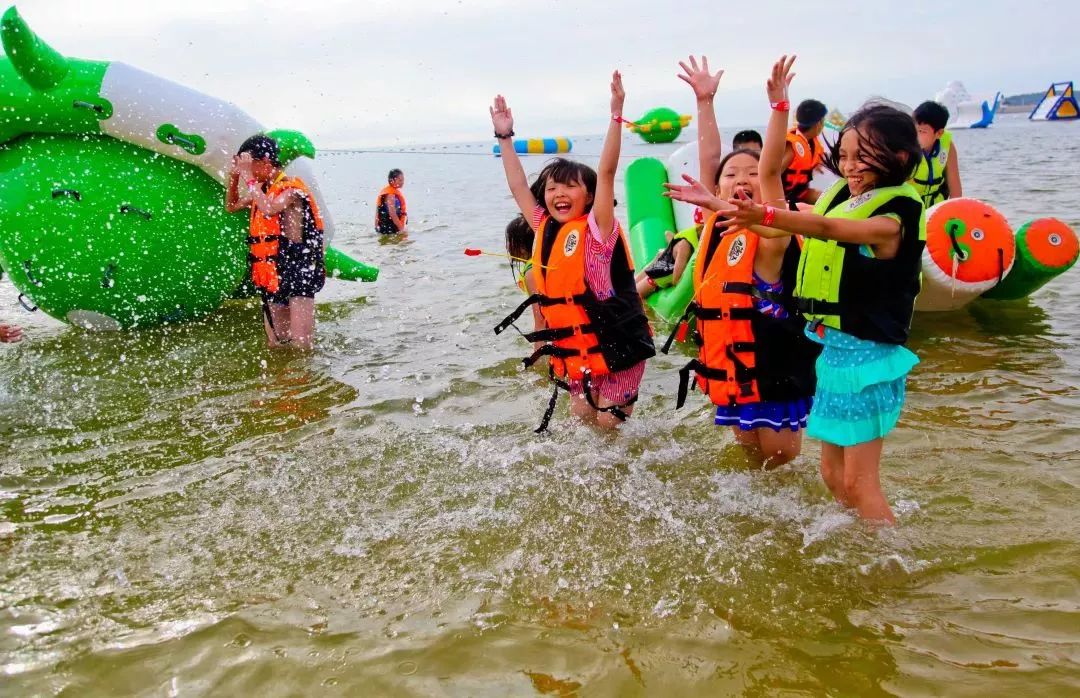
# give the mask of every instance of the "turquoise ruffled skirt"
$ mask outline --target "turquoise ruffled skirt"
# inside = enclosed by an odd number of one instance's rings
[[[824,347],[816,362],[817,387],[807,426],[807,434],[822,441],[840,446],[851,446],[883,437],[896,426],[904,402],[907,373],[920,361],[916,355],[901,345],[884,344],[866,340],[826,327],[822,337],[807,330],[806,335]]]

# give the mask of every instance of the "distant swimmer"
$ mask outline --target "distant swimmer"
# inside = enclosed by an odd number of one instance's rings
[[[923,157],[920,161],[911,181],[923,199],[926,208],[949,198],[957,198],[963,195],[961,185],[957,151],[951,133],[945,128],[950,117],[948,109],[938,102],[928,101],[919,105],[913,113],[920,146],[923,152]]]
[[[407,208],[405,198],[401,191],[406,181],[402,170],[394,168],[388,174],[388,185],[379,192],[376,203],[376,216],[375,223],[376,231],[382,235],[407,234]]]

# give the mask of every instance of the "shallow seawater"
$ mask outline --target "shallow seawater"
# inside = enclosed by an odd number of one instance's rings
[[[237,302],[199,323],[132,334],[88,334],[18,310],[10,283],[0,287],[5,319],[26,325],[28,340],[0,348],[0,688],[4,695],[997,695],[1080,693],[1080,355],[1080,272],[1074,270],[1022,303],[978,302],[957,313],[917,316],[911,346],[919,356],[901,426],[887,441],[882,478],[901,525],[881,532],[865,527],[831,501],[816,472],[817,445],[776,473],[753,470],[726,432],[713,427],[700,394],[674,412],[677,372],[690,350],[650,362],[637,413],[616,438],[574,424],[562,408],[550,436],[533,435],[549,393],[543,374],[518,368],[525,342],[490,330],[520,299],[502,260],[463,256],[465,246],[497,251],[513,206],[487,144],[417,148],[415,153],[325,153],[319,169],[338,224],[337,245],[383,269],[377,284],[330,282],[319,300],[319,347],[312,357],[266,351],[255,305]],[[1015,225],[1051,213],[1080,228],[1074,165],[1080,158],[1080,124],[1038,124],[1007,117],[989,131],[957,133],[966,192],[994,203]],[[415,233],[406,241],[379,241],[372,232],[370,202],[390,167],[404,168]],[[574,147],[594,163],[600,139],[583,138]],[[626,141],[625,158],[661,152]]]

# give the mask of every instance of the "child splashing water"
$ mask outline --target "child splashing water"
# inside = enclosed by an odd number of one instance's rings
[[[903,346],[908,338],[915,296],[919,290],[920,256],[925,243],[925,215],[919,194],[908,182],[922,154],[911,116],[889,106],[868,106],[851,116],[826,162],[829,169],[843,178],[821,195],[812,213],[780,210],[745,199],[730,198],[729,227],[750,227],[764,238],[799,234],[807,238],[800,261],[795,296],[809,324],[806,334],[824,346],[817,363],[817,386],[807,432],[823,441],[821,468],[823,479],[838,501],[857,510],[863,519],[894,523],[895,519],[880,486],[879,470],[884,437],[896,425],[904,401],[906,376],[919,360]],[[774,67],[769,89],[774,109],[766,136],[763,164],[771,174],[782,167],[772,142],[784,138],[788,105],[786,90],[794,58],[783,57]],[[722,208],[724,204],[699,187],[680,199]],[[773,92],[777,84],[786,87],[780,100]]]
[[[606,428],[614,428],[631,415],[646,362],[655,352],[647,320],[635,286],[629,247],[614,214],[614,182],[621,146],[621,120],[625,95],[620,74],[615,71],[611,84],[611,119],[599,163],[599,173],[582,164],[561,158],[550,162],[537,176],[544,195],[538,199],[530,188],[519,159],[512,146],[513,116],[504,98],[498,95],[489,111],[502,152],[502,159],[508,185],[523,216],[531,222],[536,233],[531,258],[536,291],[496,328],[497,335],[506,329],[530,306],[538,304],[545,328],[524,335],[530,341],[544,341],[544,345],[524,362],[529,366],[542,356],[550,356],[549,371],[556,386],[538,432],[545,430],[554,410],[560,386],[571,393],[571,413]]]
[[[789,238],[767,239],[742,229],[726,230],[722,213],[713,213],[705,222],[693,271],[694,299],[686,315],[695,315],[700,347],[698,358],[683,367],[677,406],[684,403],[691,370],[697,374],[697,385],[716,406],[715,424],[732,427],[737,441],[761,464],[771,469],[798,456],[814,389],[814,363],[818,348],[803,336],[792,293],[799,256],[799,245]],[[699,103],[699,166],[702,180],[714,184],[720,201],[739,196],[761,202],[764,191],[759,184],[759,154],[752,150],[736,150],[720,160],[721,140],[711,102],[721,73],[710,75],[706,58],[702,57],[700,69],[695,59],[681,65],[685,74],[678,76],[693,87]],[[783,202],[783,192],[771,192],[771,200]],[[673,197],[690,187],[672,187]]]

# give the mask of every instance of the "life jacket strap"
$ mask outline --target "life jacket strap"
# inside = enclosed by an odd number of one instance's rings
[[[251,245],[267,242],[281,241],[284,237],[280,234],[269,234],[271,235],[257,236],[247,236],[246,240],[246,244]]]
[[[587,371],[583,374],[582,386],[585,398],[590,407],[598,412],[606,412],[611,414],[620,420],[625,422],[629,416],[623,409],[634,404],[638,398],[636,394],[624,403],[617,405],[612,405],[605,407],[599,407],[593,399],[592,392],[591,373]]]
[[[726,381],[728,377],[728,372],[724,369],[719,369],[708,366],[698,359],[693,359],[680,369],[679,373],[680,379],[678,391],[676,409],[680,409],[685,403],[689,388],[690,373],[693,372],[697,375],[710,380]]]
[[[532,294],[518,306],[497,325],[495,326],[494,331],[496,335],[500,334],[515,323],[518,318],[532,305],[540,301],[540,294]]]
[[[798,309],[801,313],[809,315],[842,315],[843,305],[838,302],[829,301],[807,298],[796,298],[796,304]]]
[[[579,331],[583,334],[595,334],[595,327],[590,323],[578,327],[550,328],[538,330],[522,334],[527,341],[534,342],[540,341],[545,342],[551,342],[569,338],[573,336]]]
[[[278,254],[259,256],[249,253],[247,257],[249,263],[267,262],[276,264],[276,261],[280,258],[280,253]]]
[[[697,303],[692,301],[687,307],[684,313],[676,323],[661,349],[662,354],[668,354],[671,346],[673,343],[680,327],[684,322],[688,322],[691,317],[694,316],[699,306]]]
[[[526,368],[530,367],[543,356],[549,356],[563,359],[581,356],[582,352],[577,349],[559,347],[553,344],[545,344],[528,357],[522,360]],[[599,344],[584,351],[588,354],[596,354],[602,351]]]
[[[748,295],[756,299],[766,300],[780,306],[785,306],[785,300],[781,294],[771,291],[762,290],[752,283],[746,282],[734,282],[730,281],[724,283],[722,287],[722,292],[727,293]]]

